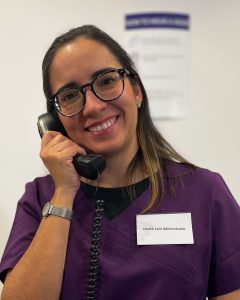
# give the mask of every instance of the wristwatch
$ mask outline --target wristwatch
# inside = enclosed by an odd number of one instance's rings
[[[47,218],[50,215],[52,215],[64,218],[70,221],[72,217],[73,211],[70,209],[61,207],[57,207],[52,204],[49,202],[47,202],[44,206],[43,211],[42,209],[42,214],[43,218]]]

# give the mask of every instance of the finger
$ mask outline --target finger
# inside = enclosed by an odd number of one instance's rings
[[[62,137],[64,136],[60,133],[56,131],[46,131],[43,136],[42,139],[42,143],[41,141],[42,147],[46,147],[46,145],[47,145],[53,140],[57,137],[61,137],[62,135]]]
[[[46,149],[56,152],[63,151],[65,148],[70,147],[73,145],[75,145],[71,140],[63,136],[57,136],[50,140],[46,147]]]
[[[78,145],[68,138],[67,138],[61,134],[59,134],[56,132],[48,132],[44,138],[44,140],[41,148],[40,155],[43,160],[51,156],[66,157],[66,156],[70,157],[70,161],[78,152],[81,155],[85,155],[86,153],[85,149],[82,148]]]
[[[53,151],[58,152],[64,151],[66,148],[73,147],[75,154],[79,153],[80,154],[86,154],[86,151],[78,145],[68,138],[64,136],[61,134],[53,135],[53,137],[48,143],[46,148]]]
[[[61,151],[60,150],[60,154],[62,154],[66,156],[73,157],[78,154],[82,155],[86,155],[86,153],[85,149],[84,149],[80,147],[76,144],[73,143],[72,145],[69,145]]]

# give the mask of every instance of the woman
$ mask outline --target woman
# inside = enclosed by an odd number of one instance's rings
[[[48,51],[43,62],[43,81],[48,110],[55,118],[59,118],[70,138],[54,131],[44,133],[41,146],[41,158],[51,174],[27,184],[25,193],[19,203],[12,231],[0,265],[1,280],[5,280],[2,299],[130,299],[199,300],[204,298],[223,300],[240,299],[240,241],[236,238],[240,223],[240,209],[220,176],[207,170],[195,167],[183,159],[164,139],[155,128],[150,117],[146,92],[131,60],[123,49],[110,36],[93,26],[84,26],[72,30],[56,39]],[[184,216],[191,214],[192,223],[187,228],[194,241],[169,243],[162,241],[147,245],[141,245],[142,234],[136,243],[136,215],[144,214],[160,218],[164,215],[176,218],[179,212]],[[97,180],[79,177],[72,163],[75,154],[100,153],[106,160],[106,168]],[[97,205],[93,238],[92,227],[95,212],[94,205],[96,201]],[[53,213],[48,209],[54,205]]]

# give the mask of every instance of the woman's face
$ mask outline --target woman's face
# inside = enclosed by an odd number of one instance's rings
[[[128,76],[124,76],[124,90],[121,96],[116,100],[105,102],[97,98],[90,89],[85,89],[86,97],[86,101],[84,109],[77,115],[73,117],[66,117],[59,115],[60,119],[64,126],[70,138],[88,151],[104,155],[105,157],[112,156],[118,153],[124,153],[128,159],[134,155],[138,148],[138,144],[136,132],[137,118],[137,108],[136,103],[142,100],[141,90],[138,84],[131,84]],[[54,58],[50,70],[50,83],[53,94],[55,93],[62,87],[69,83],[75,83],[79,85],[83,85],[92,81],[94,72],[108,68],[122,68],[119,62],[105,46],[95,41],[84,38],[79,38],[73,42],[59,49]]]

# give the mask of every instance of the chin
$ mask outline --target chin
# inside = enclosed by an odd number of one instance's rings
[[[119,151],[120,147],[114,146],[116,147],[112,146],[113,147],[109,146],[105,146],[107,147],[103,147],[87,148],[85,146],[86,151],[88,154],[93,153],[102,155],[106,157],[110,157],[118,153],[119,153]],[[84,146],[83,147],[84,149]]]

